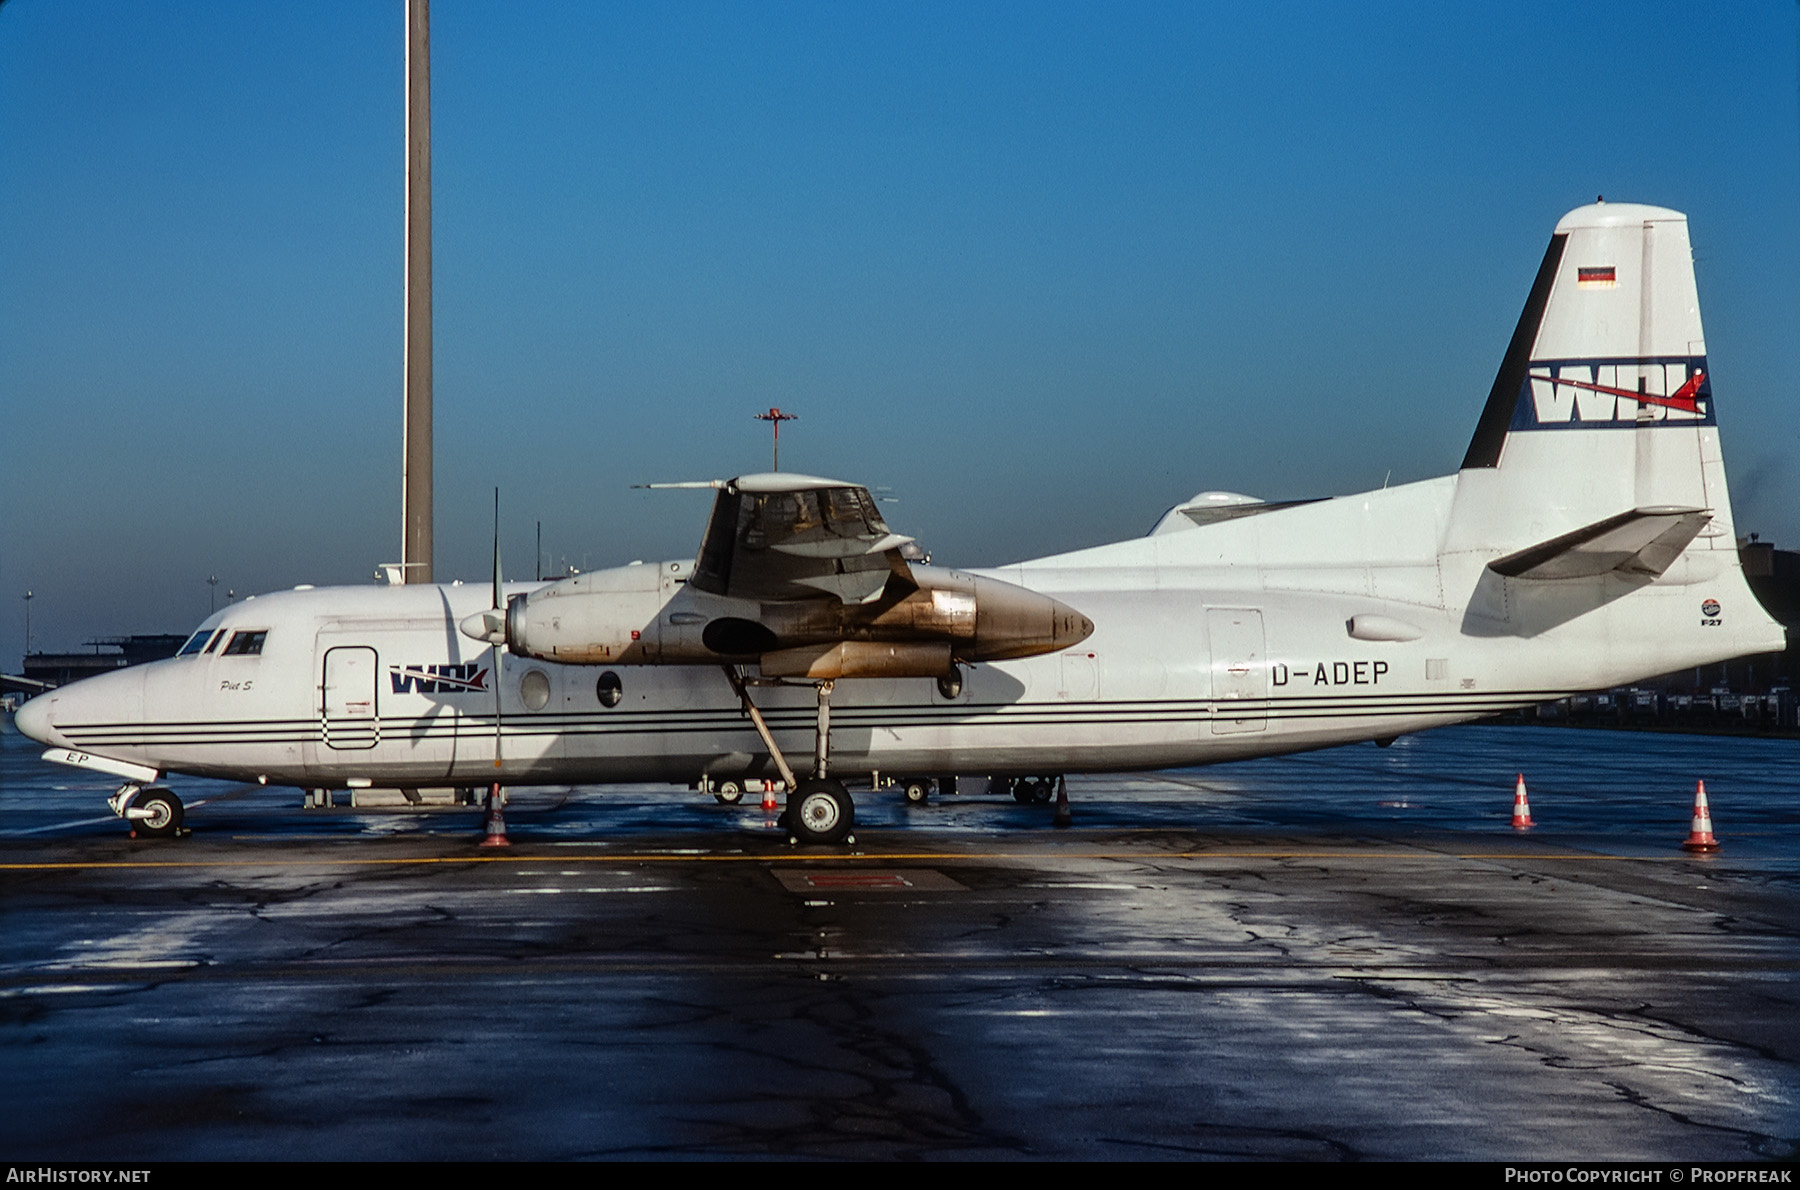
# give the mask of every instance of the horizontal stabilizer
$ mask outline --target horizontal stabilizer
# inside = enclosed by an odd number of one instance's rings
[[[1551,580],[1592,578],[1613,572],[1654,576],[1662,575],[1712,517],[1709,509],[1653,507],[1618,514],[1490,562],[1489,568],[1506,577]]]

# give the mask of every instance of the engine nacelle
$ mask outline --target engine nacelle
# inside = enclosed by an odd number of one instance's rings
[[[663,567],[638,564],[573,576],[508,600],[505,619],[505,644],[516,654],[569,664],[616,664],[655,663],[661,660],[659,618],[665,601],[660,574]]]
[[[829,679],[860,677],[944,677],[950,673],[953,665],[949,642],[893,643],[847,641],[826,645],[803,646],[766,652],[759,658],[761,676],[774,678]]]
[[[758,602],[701,591],[685,581],[692,564],[666,563],[656,566],[639,564],[570,577],[509,600],[504,619],[505,643],[514,653],[566,664],[708,664],[761,662],[765,674],[797,677],[942,676],[953,663],[1027,657],[1074,646],[1093,632],[1092,621],[1054,598],[998,579],[913,563],[870,603],[846,603],[831,597]],[[464,631],[487,640],[472,618]]]

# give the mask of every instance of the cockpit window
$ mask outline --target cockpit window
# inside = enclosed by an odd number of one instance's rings
[[[226,635],[226,630],[222,629],[218,629],[213,633],[211,638],[205,647],[202,651],[204,653],[210,653],[222,642]]]
[[[193,634],[175,656],[186,656],[200,652],[207,643],[211,634],[203,629]]]
[[[265,640],[268,634],[267,630],[241,630],[236,632],[221,652],[225,656],[243,656],[258,655],[262,652]]]

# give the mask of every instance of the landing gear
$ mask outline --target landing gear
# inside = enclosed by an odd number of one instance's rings
[[[785,816],[791,843],[828,844],[853,841],[854,805],[848,791],[841,782],[828,778],[816,778],[804,781],[789,799]]]
[[[1063,818],[1063,809],[1066,805],[1066,786],[1062,777],[1058,776],[1036,777],[993,777],[989,779],[988,792],[989,796],[1004,796],[1008,794],[1019,804],[1048,804],[1055,800],[1059,804],[1058,818]]]
[[[790,793],[782,819],[791,843],[854,843],[854,805],[843,782],[828,777],[830,697],[835,683],[830,679],[814,682],[817,700],[813,778],[799,782],[775,741],[761,713],[750,696],[748,686],[790,684],[781,679],[746,679],[732,666],[724,666],[724,673],[759,735]]]
[[[713,790],[716,801],[725,805],[735,805],[741,800],[744,792],[740,782],[733,780],[726,780],[719,783]]]
[[[909,805],[922,805],[927,802],[932,791],[932,781],[928,778],[906,778],[902,783],[902,790],[904,798]]]
[[[184,815],[183,805],[178,796],[166,788],[152,787],[138,790],[123,806],[122,813],[131,823],[134,834],[152,838],[174,837],[180,833]]]

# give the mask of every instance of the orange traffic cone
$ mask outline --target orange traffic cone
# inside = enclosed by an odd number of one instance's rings
[[[486,824],[486,834],[480,846],[485,847],[507,847],[511,844],[507,836],[502,807],[501,786],[497,782],[491,785],[488,797]]]
[[[1511,826],[1516,830],[1529,830],[1533,825],[1530,814],[1525,780],[1522,773],[1518,775],[1516,783]]]
[[[1697,852],[1709,852],[1717,850],[1719,845],[1714,835],[1706,793],[1703,779],[1697,783],[1690,834],[1682,846],[1686,850]]]
[[[776,782],[766,780],[763,784],[762,805],[763,810],[770,811],[777,809],[777,802],[775,788]]]

